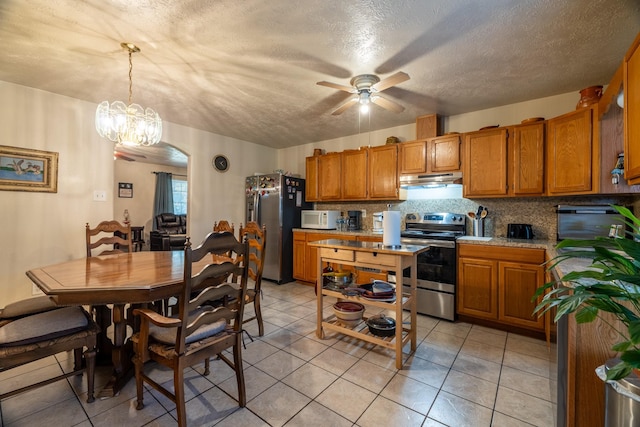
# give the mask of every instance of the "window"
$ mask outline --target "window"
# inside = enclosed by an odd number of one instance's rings
[[[174,175],[172,179],[172,185],[174,214],[179,215],[187,215],[187,204],[188,182],[186,179],[179,178]]]

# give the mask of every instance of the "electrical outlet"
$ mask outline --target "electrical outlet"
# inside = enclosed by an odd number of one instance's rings
[[[362,218],[366,218],[366,210],[364,209],[362,210],[361,211],[361,216]]]
[[[94,190],[93,196],[93,200],[96,201],[106,202],[106,191],[102,190]]]

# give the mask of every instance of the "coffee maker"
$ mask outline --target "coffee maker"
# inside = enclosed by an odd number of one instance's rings
[[[348,212],[348,230],[350,231],[354,231],[361,230],[362,226],[362,212],[358,210],[351,210],[349,211]]]
[[[373,227],[372,232],[377,233],[382,233],[383,231],[383,212],[377,212],[373,213]]]

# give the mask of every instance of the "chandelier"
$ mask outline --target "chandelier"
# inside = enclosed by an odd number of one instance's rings
[[[99,135],[121,145],[134,146],[147,146],[156,144],[160,141],[162,134],[162,121],[159,115],[151,108],[144,108],[137,104],[132,103],[132,54],[141,51],[135,44],[122,42],[121,46],[129,53],[129,92],[128,105],[121,101],[115,101],[111,103],[104,101],[98,105],[96,112],[96,129]]]

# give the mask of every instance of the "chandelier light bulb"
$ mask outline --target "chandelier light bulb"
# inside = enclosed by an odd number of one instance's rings
[[[121,43],[121,46],[129,51],[129,100],[128,105],[121,101],[115,101],[111,103],[104,101],[98,105],[96,112],[96,129],[99,135],[121,145],[130,146],[147,146],[156,144],[160,141],[162,134],[162,121],[157,112],[150,108],[145,109],[139,105],[132,103],[132,53],[141,51],[138,47],[130,43]]]

